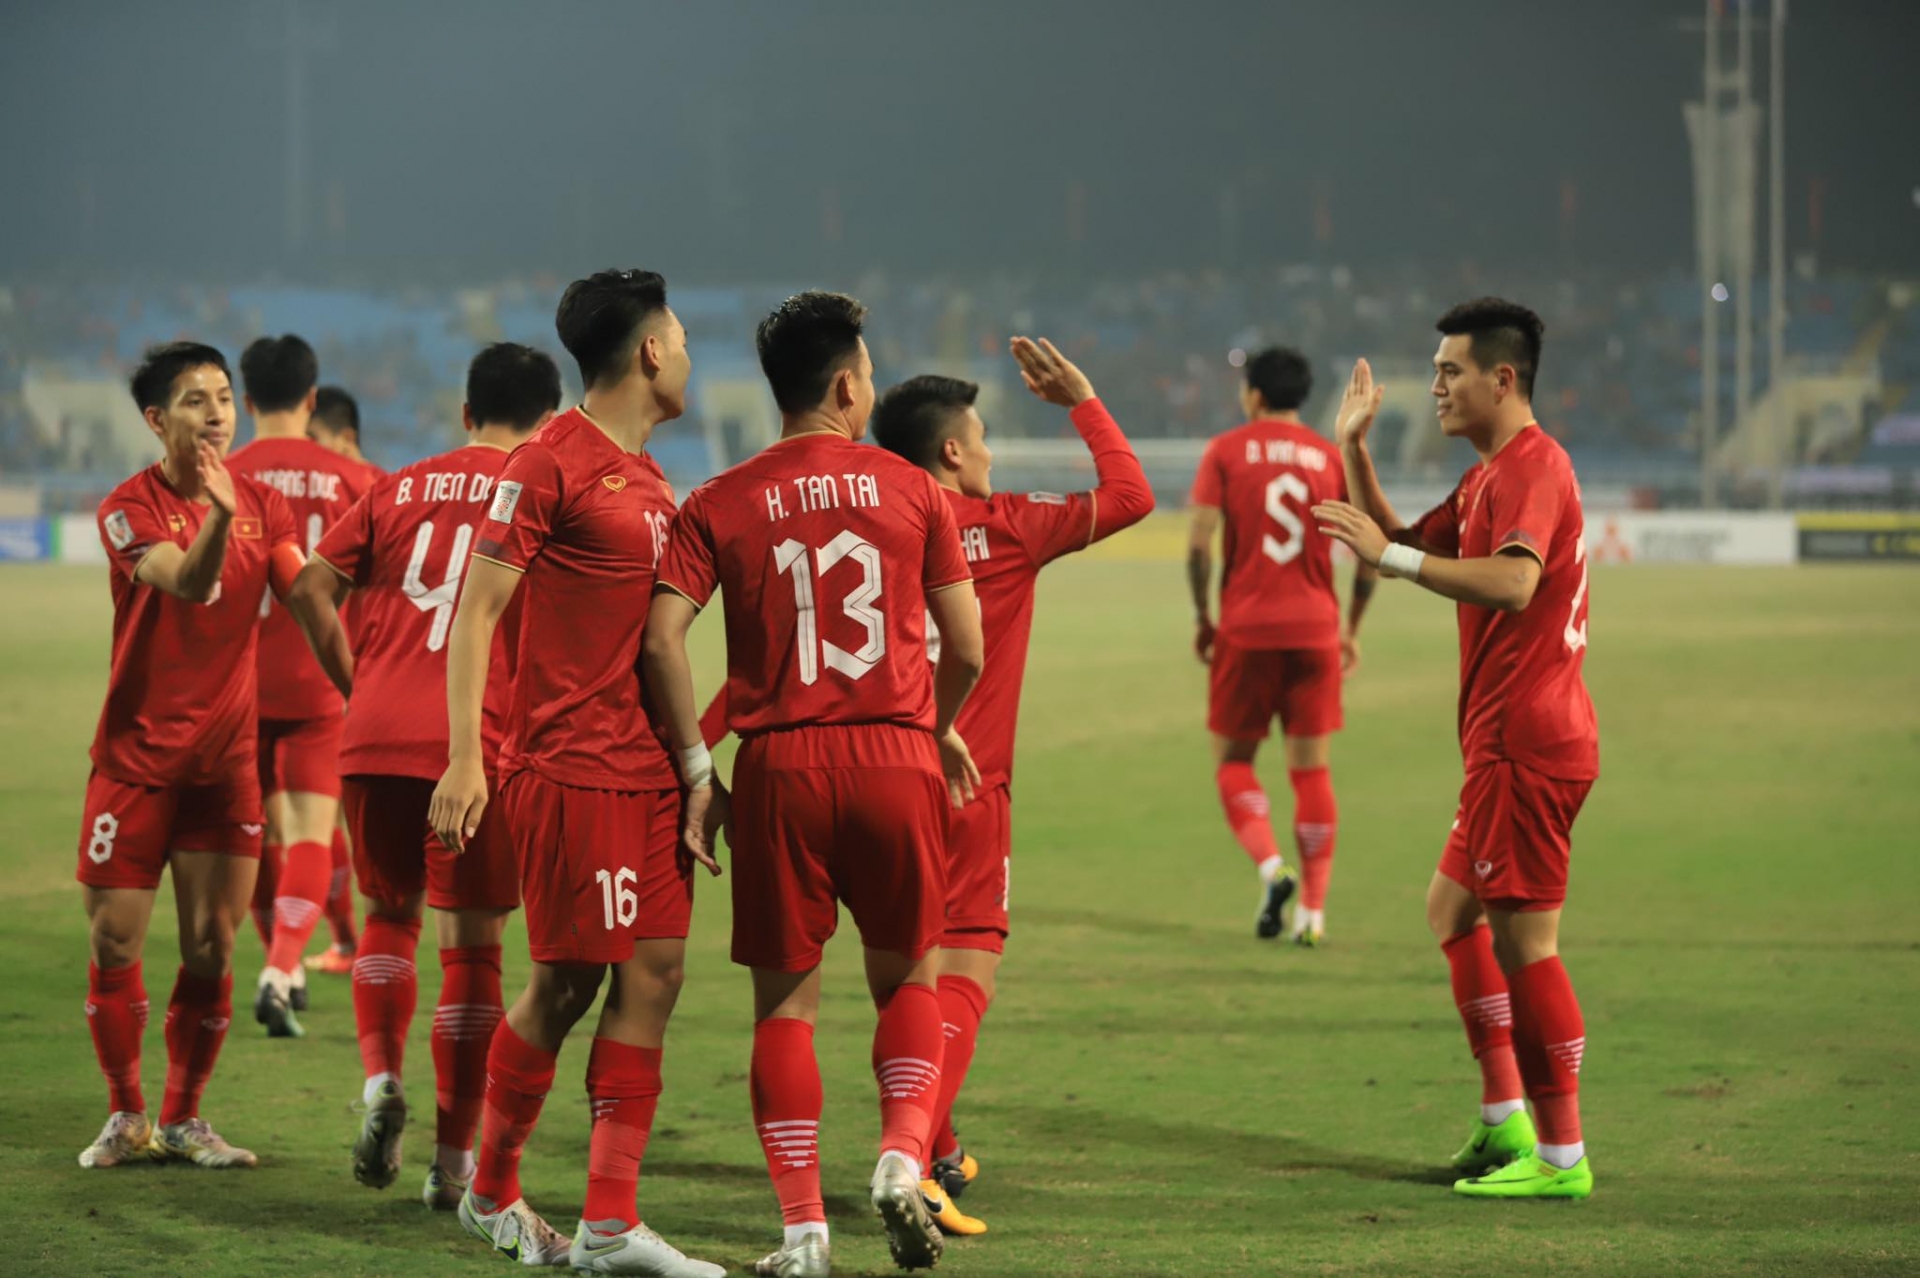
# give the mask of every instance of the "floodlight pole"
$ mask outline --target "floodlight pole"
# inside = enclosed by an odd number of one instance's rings
[[[1733,244],[1736,364],[1735,374],[1736,432],[1751,432],[1753,336],[1753,309],[1754,263],[1752,224],[1752,167],[1754,160],[1752,101],[1751,13],[1755,0],[1738,0],[1737,34],[1738,45],[1734,118],[1737,122],[1727,156],[1737,167],[1736,191],[1730,193],[1740,201],[1743,217],[1737,224],[1741,232]]]
[[[1784,343],[1786,324],[1784,119],[1785,71],[1784,46],[1787,16],[1787,0],[1772,0],[1770,16],[1769,127],[1769,373],[1771,388],[1771,426],[1773,463],[1769,489],[1769,506],[1778,510],[1784,503],[1785,477],[1791,459]]]
[[[1716,507],[1714,455],[1719,433],[1719,329],[1718,304],[1711,293],[1720,261],[1721,185],[1720,114],[1718,108],[1720,19],[1719,0],[1705,0],[1705,54],[1703,104],[1699,128],[1700,198],[1707,212],[1700,222],[1702,326],[1701,358],[1702,408],[1699,436],[1700,460],[1700,499],[1703,509]]]

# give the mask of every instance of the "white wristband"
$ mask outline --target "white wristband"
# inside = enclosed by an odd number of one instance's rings
[[[1421,551],[1405,544],[1393,543],[1388,546],[1381,556],[1378,567],[1384,576],[1399,577],[1417,581],[1426,555]]]
[[[704,743],[678,751],[679,768],[684,782],[689,789],[700,788],[710,784],[714,776],[713,760],[708,748]]]

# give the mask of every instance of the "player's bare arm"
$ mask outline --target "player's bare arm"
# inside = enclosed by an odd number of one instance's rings
[[[936,716],[934,731],[938,743],[950,797],[956,809],[971,801],[982,777],[955,725],[959,711],[984,669],[984,639],[975,589],[970,580],[928,593],[927,606],[942,642],[934,673]]]
[[[1362,561],[1356,561],[1355,570],[1349,593],[1347,612],[1343,624],[1340,642],[1342,674],[1353,674],[1360,662],[1359,631],[1362,620],[1378,583],[1379,569]]]
[[[346,631],[339,614],[339,608],[351,591],[351,583],[333,565],[317,556],[307,562],[296,577],[284,601],[300,627],[324,673],[343,697],[351,697],[354,672],[354,658]]]
[[[481,732],[483,701],[493,640],[499,621],[522,581],[521,571],[477,554],[470,557],[449,640],[447,674],[450,762],[429,803],[429,824],[446,846],[458,854],[476,831],[489,799]]]
[[[231,523],[238,505],[232,478],[215,449],[203,442],[196,449],[195,462],[201,485],[210,502],[209,514],[191,545],[185,551],[172,542],[159,542],[139,563],[133,579],[191,603],[205,603],[211,600],[220,580],[228,548]]]
[[[1541,562],[1529,549],[1516,545],[1503,548],[1491,557],[1455,559],[1423,552],[1390,540],[1379,524],[1355,506],[1340,501],[1317,504],[1312,512],[1321,532],[1349,546],[1364,563],[1380,569],[1391,548],[1408,552],[1405,564],[1385,563],[1385,575],[1408,576],[1431,591],[1453,600],[1502,611],[1521,612],[1530,603],[1541,576]]]
[[[1418,539],[1393,508],[1379,480],[1366,441],[1383,401],[1385,387],[1375,382],[1368,361],[1362,359],[1356,362],[1336,420],[1336,439],[1342,450],[1352,504],[1376,523],[1392,541],[1412,545],[1426,554],[1442,553]]]
[[[649,606],[642,646],[643,677],[649,693],[665,718],[686,793],[683,809],[682,843],[689,854],[715,876],[723,872],[716,858],[717,837],[730,821],[730,797],[717,777],[703,733],[685,638],[699,611],[690,599],[668,585],[657,585]]]
[[[1195,506],[1191,513],[1188,551],[1186,560],[1188,585],[1195,610],[1196,628],[1193,646],[1196,655],[1202,664],[1211,664],[1216,634],[1211,615],[1212,544],[1221,520],[1221,512],[1217,507]]]

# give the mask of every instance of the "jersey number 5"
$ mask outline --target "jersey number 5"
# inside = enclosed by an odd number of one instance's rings
[[[1278,564],[1286,564],[1298,557],[1304,546],[1304,525],[1301,513],[1310,496],[1307,485],[1294,473],[1282,473],[1270,481],[1265,490],[1265,509],[1267,514],[1288,535],[1284,541],[1268,533],[1263,533],[1261,545],[1264,554]]]
[[[812,551],[799,540],[787,539],[772,548],[777,572],[792,575],[798,619],[797,634],[801,682],[809,687],[818,681],[821,662],[851,679],[858,679],[875,667],[886,652],[885,617],[873,604],[882,593],[880,553],[875,546],[845,529],[824,546]],[[867,633],[866,642],[853,653],[819,637],[814,591],[815,570],[821,576],[849,557],[863,569],[863,582],[844,597],[842,612],[863,626]]]

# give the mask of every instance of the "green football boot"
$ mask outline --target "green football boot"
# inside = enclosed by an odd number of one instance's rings
[[[1530,1198],[1585,1199],[1593,1192],[1593,1179],[1589,1161],[1585,1156],[1571,1168],[1561,1169],[1534,1155],[1529,1155],[1479,1177],[1462,1179],[1455,1183],[1454,1191],[1465,1196],[1481,1198]]]
[[[1453,1157],[1450,1165],[1472,1177],[1502,1167],[1533,1153],[1537,1138],[1531,1118],[1523,1107],[1496,1126],[1477,1121],[1469,1139]]]

